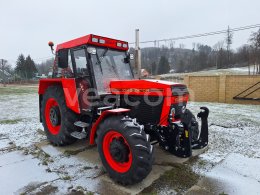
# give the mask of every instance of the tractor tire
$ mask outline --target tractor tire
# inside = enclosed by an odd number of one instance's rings
[[[128,117],[120,116],[112,116],[105,119],[98,127],[96,141],[98,149],[103,165],[111,178],[118,183],[125,185],[129,185],[137,183],[143,180],[150,172],[152,168],[153,154],[153,148],[150,143],[149,138],[145,133],[142,126],[138,124],[132,119]]]
[[[46,135],[48,139],[53,145],[58,146],[63,146],[68,145],[74,143],[77,139],[71,136],[71,132],[78,130],[79,131],[78,127],[74,126],[74,122],[78,121],[78,115],[72,111],[68,108],[67,108],[62,88],[58,86],[49,86],[43,96],[41,103],[41,109],[42,121]]]

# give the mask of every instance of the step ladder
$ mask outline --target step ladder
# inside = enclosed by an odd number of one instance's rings
[[[72,132],[70,135],[75,138],[80,139],[85,139],[88,135],[86,129],[88,126],[89,128],[89,124],[81,121],[77,121],[73,124],[76,126],[82,128],[82,131],[81,132],[77,131]]]
[[[103,111],[113,109],[113,106],[104,106],[106,107],[101,107],[97,108],[97,114],[100,115],[101,115]]]

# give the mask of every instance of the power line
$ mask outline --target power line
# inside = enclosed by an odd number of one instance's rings
[[[159,40],[145,41],[144,41],[139,42],[143,44],[148,43],[152,43],[159,42],[157,43],[164,41],[173,41],[186,39],[195,38],[201,37],[214,35],[227,33],[227,32],[226,28],[225,30],[216,31],[212,32],[198,34],[183,36],[184,37],[179,37],[164,39]],[[254,28],[256,28],[260,27],[260,24],[254,24],[256,25],[251,25],[229,29],[229,32],[234,32],[239,31],[246,30]],[[135,42],[130,42],[132,43],[128,43],[131,44],[135,44]]]
[[[225,34],[227,33],[227,29],[218,31],[211,32],[198,34],[190,35],[179,37],[156,40],[148,41],[144,41],[138,42],[143,44],[150,43],[154,43],[152,44],[156,45],[156,42],[159,46],[160,42],[166,41],[164,42],[169,41],[173,42],[173,41],[186,39],[197,38],[207,36],[209,36],[221,34]],[[230,27],[229,32],[233,32],[245,30],[256,28],[259,28],[260,26],[260,24],[254,24],[256,25],[251,25],[240,27],[235,28],[231,29]],[[35,61],[39,61],[48,60],[53,58],[53,56],[47,56],[49,57],[44,57],[36,58],[32,59]],[[135,42],[132,42],[128,44],[135,44]],[[15,62],[15,60],[8,60],[11,61]]]

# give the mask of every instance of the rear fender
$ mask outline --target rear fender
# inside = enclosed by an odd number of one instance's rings
[[[38,92],[39,96],[39,101],[41,101],[42,97],[48,87],[57,85],[63,88],[66,104],[68,108],[69,108],[76,113],[80,114],[80,108],[78,99],[78,95],[76,85],[75,79],[62,78],[58,78],[56,79],[41,79],[39,83],[39,88]],[[41,108],[41,103],[40,105],[40,110]]]
[[[95,138],[97,129],[100,123],[104,120],[109,116],[114,115],[119,115],[123,113],[129,112],[130,110],[131,109],[118,108],[117,109],[107,110],[103,112],[102,113],[92,127],[90,131],[90,143],[91,145],[95,144]]]

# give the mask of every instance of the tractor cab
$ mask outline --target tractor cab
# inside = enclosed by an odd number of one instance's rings
[[[79,39],[64,43],[57,46],[55,63],[53,69],[53,78],[76,78],[78,86],[83,85],[87,83],[88,87],[94,88],[99,95],[110,93],[109,87],[110,81],[115,80],[130,80],[134,79],[133,73],[130,64],[130,56],[127,52],[128,48],[128,44],[122,41],[114,40],[103,37],[92,35],[88,35],[88,36],[80,38]]]
[[[55,60],[52,77],[54,79],[68,79],[74,80],[78,95],[79,108],[81,112],[85,112],[101,106],[111,106],[115,102],[115,97],[110,97],[106,103],[105,103],[96,99],[105,98],[106,95],[111,94],[110,85],[111,81],[122,80],[133,80],[134,78],[130,63],[130,55],[128,52],[128,43],[123,41],[108,38],[95,35],[88,35],[77,39],[57,45],[55,56]],[[53,49],[54,44],[50,41],[49,45]]]

